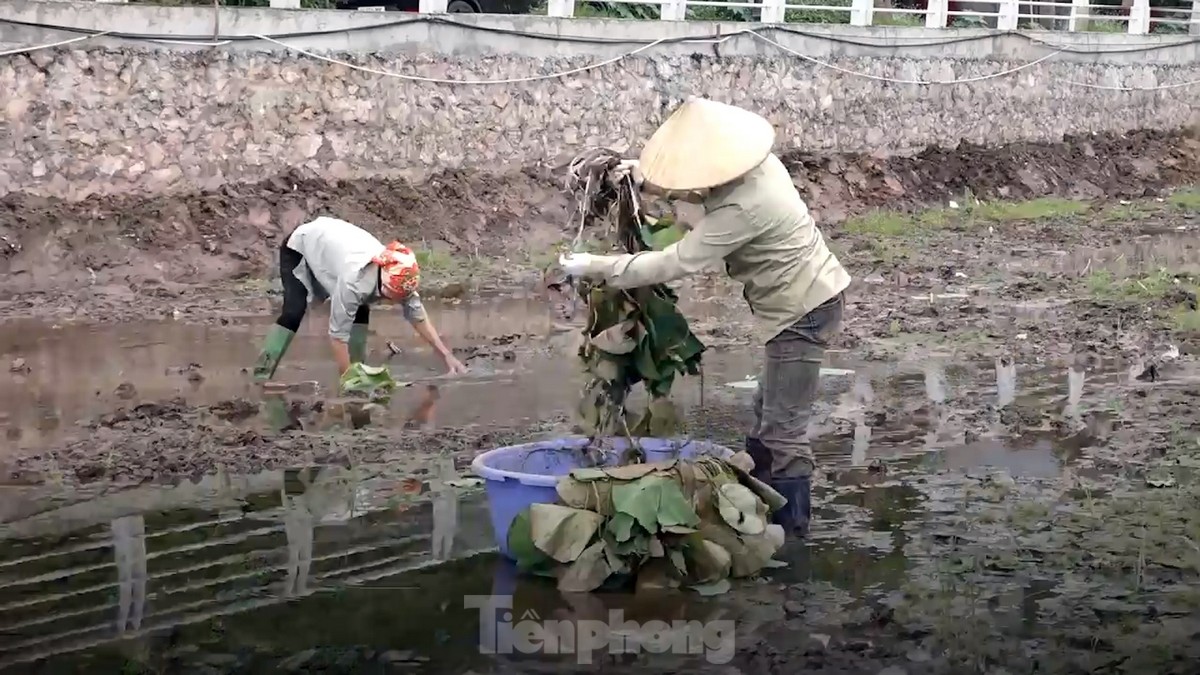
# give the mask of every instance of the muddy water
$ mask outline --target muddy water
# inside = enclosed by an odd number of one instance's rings
[[[272,320],[266,317],[232,318],[226,326],[195,326],[169,320],[137,325],[47,325],[34,322],[12,322],[0,338],[0,360],[14,367],[13,376],[0,381],[0,405],[9,412],[8,425],[21,429],[17,447],[35,448],[63,437],[75,424],[121,407],[183,395],[191,404],[207,404],[238,397],[257,398],[248,369]],[[579,389],[569,331],[556,326],[544,302],[512,299],[478,304],[430,305],[430,314],[444,339],[472,369],[472,376],[455,383],[440,383],[438,417],[429,423],[452,425],[508,423],[567,411]],[[396,379],[417,382],[442,375],[442,364],[419,340],[398,312],[380,311],[373,317],[368,362],[387,363]],[[276,380],[291,384],[296,391],[326,395],[336,387],[325,330],[327,315],[317,311],[306,321],[276,375]],[[715,377],[741,377],[754,372],[757,355],[752,351],[714,353],[709,368]],[[403,390],[394,398],[397,422],[422,399],[423,386]],[[393,355],[387,343],[401,350]]]
[[[1065,422],[1083,424],[1091,408],[1118,388],[1137,387],[1137,364],[1066,366],[927,358],[920,361],[862,362],[847,354],[832,353],[811,431],[823,469],[815,494],[818,517],[808,546],[792,546],[780,556],[789,566],[713,600],[684,594],[650,600],[618,594],[581,599],[563,597],[545,584],[520,578],[494,554],[487,511],[477,489],[452,489],[442,481],[454,468],[441,466],[435,474],[400,475],[398,467],[281,471],[249,476],[214,475],[173,487],[149,486],[123,490],[94,487],[66,494],[51,487],[5,489],[0,535],[0,669],[24,673],[35,660],[56,672],[245,672],[326,670],[364,672],[525,672],[575,665],[575,656],[481,655],[479,645],[505,610],[493,606],[487,615],[468,605],[468,596],[511,597],[518,618],[605,618],[615,609],[631,620],[733,620],[739,646],[786,617],[800,616],[818,642],[840,632],[853,616],[869,613],[927,562],[910,550],[937,515],[960,510],[962,487],[939,480],[936,471],[996,468],[1019,479],[1056,476],[1072,461],[1077,444],[1039,419],[1014,433],[1011,418],[1022,410],[1051,411]],[[198,402],[250,395],[246,373],[267,322],[250,318],[219,328],[196,328],[170,323],[108,329],[30,326],[6,333],[6,358],[26,358],[29,375],[3,385],[3,400],[15,420],[36,432],[43,410],[51,408],[63,424],[122,405],[179,394]],[[569,408],[577,389],[570,358],[545,317],[515,302],[484,307],[444,307],[435,317],[450,341],[464,347],[483,347],[471,367],[490,377],[442,385],[434,426],[534,417]],[[714,350],[706,378],[705,403],[746,411],[759,356],[752,349]],[[280,375],[290,381],[319,380],[327,362],[321,324],[308,324]],[[378,321],[375,350],[391,335],[405,350],[392,367],[401,378],[436,375],[436,363],[414,346],[403,323],[390,315]],[[670,668],[709,671],[723,644],[717,642],[706,653],[672,657]],[[695,387],[683,391],[686,407],[702,403]],[[799,598],[780,603],[781,588],[800,588]],[[127,400],[114,393],[124,381],[137,389]],[[490,339],[507,334],[533,335],[522,342]]]
[[[868,466],[876,460],[923,456],[929,469],[1001,466],[1022,475],[1053,476],[1070,453],[1047,428],[1018,435],[1004,434],[997,409],[1009,406],[1052,409],[1078,422],[1083,396],[1102,397],[1110,387],[1135,385],[1139,364],[1101,363],[1088,365],[1089,372],[1062,367],[927,358],[920,361],[862,362],[849,353],[831,351],[811,435],[823,465]],[[19,360],[26,369],[0,381],[0,406],[7,411],[10,447],[38,448],[79,430],[75,424],[121,407],[183,395],[193,405],[259,395],[247,372],[271,319],[249,316],[219,327],[186,325],[172,321],[139,325],[15,325],[0,337],[0,358],[9,363]],[[423,422],[430,427],[519,423],[570,413],[580,387],[570,343],[571,333],[560,330],[541,301],[514,300],[430,307],[445,340],[463,353],[474,374],[460,381],[437,381],[441,366],[395,312],[380,312],[373,326],[370,361],[389,364],[397,379],[438,383],[438,398]],[[684,381],[679,388],[679,403],[692,416],[694,434],[713,437],[747,420],[717,420],[707,412],[713,404],[747,415],[760,356],[757,349],[734,347],[710,351],[704,382]],[[334,385],[321,315],[305,323],[277,376],[311,399],[322,399]],[[423,385],[400,390],[388,411],[374,416],[374,425],[401,425],[428,395]],[[402,351],[393,357],[385,345],[390,341]]]
[[[242,317],[220,327],[188,325],[169,320],[138,325],[72,325],[50,326],[33,322],[9,324],[0,341],[0,351],[8,364],[21,358],[29,371],[0,384],[0,399],[9,410],[35,409],[42,429],[51,431],[56,417],[62,424],[110,411],[115,406],[182,395],[197,403],[209,403],[238,396],[249,396],[254,390],[247,369],[253,364],[262,339],[273,320],[269,317]],[[482,305],[431,307],[431,312],[446,342],[454,347],[479,345],[483,336],[524,335],[548,335],[551,325],[547,312],[530,303],[511,301]],[[388,363],[398,378],[428,377],[439,373],[437,360],[426,350],[397,312],[375,312],[369,360],[378,364],[389,354],[385,345],[389,340],[403,351]],[[318,308],[303,325],[276,376],[286,382],[315,381],[328,388],[336,383],[325,331],[327,315]]]
[[[249,476],[216,475],[174,487],[149,487],[79,498],[1,527],[0,576],[0,671],[24,673],[35,660],[51,672],[252,672],[332,669],[342,672],[388,672],[417,669],[426,672],[494,672],[498,662],[529,663],[522,655],[487,655],[479,649],[514,615],[531,621],[605,619],[618,610],[628,621],[736,622],[736,632],[699,644],[700,650],[681,661],[703,668],[784,610],[751,586],[716,600],[683,593],[649,598],[622,593],[566,598],[545,582],[525,579],[494,553],[485,504],[477,491],[453,489],[442,482],[453,469],[445,466],[423,479],[392,474],[384,466],[354,469],[288,470]],[[831,519],[817,526],[813,546],[788,549],[782,557],[791,565],[772,578],[779,583],[827,583],[829,591],[863,602],[902,583],[908,564],[899,547],[879,545],[920,515],[920,501],[904,490],[875,490],[859,505],[876,514],[863,529],[875,533],[876,545],[862,546],[834,536],[839,523]],[[835,604],[832,597],[813,597],[813,621],[839,621],[821,614]],[[550,665],[574,666],[575,656],[539,656]]]

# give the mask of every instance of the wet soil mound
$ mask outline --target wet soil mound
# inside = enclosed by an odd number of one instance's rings
[[[1046,196],[1059,196],[1078,199],[1107,198],[1135,198],[1155,195],[1168,187],[1193,184],[1200,180],[1200,140],[1193,129],[1173,132],[1147,130],[1123,134],[1091,134],[1066,137],[1062,143],[1018,143],[994,149],[965,142],[954,148],[933,147],[909,157],[879,157],[868,155],[813,155],[793,152],[782,157],[811,208],[826,221],[835,221],[869,208],[900,208],[936,204],[970,195],[983,199],[1017,200]]]
[[[36,485],[57,480],[71,485],[103,481],[138,484],[149,481],[176,482],[200,477],[222,468],[232,473],[247,474],[284,467],[392,463],[421,460],[442,454],[465,466],[481,450],[528,440],[531,436],[562,422],[556,419],[532,426],[439,428],[435,431],[374,425],[360,430],[327,430],[274,432],[252,422],[259,414],[260,402],[244,399],[232,399],[209,406],[194,406],[178,398],[118,409],[83,425],[83,431],[45,451],[6,457],[0,464],[0,483]]]
[[[557,239],[568,203],[548,172],[531,169],[504,175],[445,170],[418,186],[402,180],[376,179],[338,182],[290,172],[257,184],[229,184],[215,191],[182,195],[97,197],[74,203],[20,194],[6,196],[0,203],[0,270],[10,276],[8,291],[45,291],[104,284],[143,284],[171,289],[174,285],[261,276],[277,261],[280,239],[295,226],[320,215],[338,216],[366,228],[384,240],[397,239],[419,246],[474,256],[507,258],[513,241],[526,244],[537,239],[528,235],[540,225]]]
[[[333,181],[291,172],[257,184],[227,185],[215,191],[184,195],[96,197],[73,203],[16,194],[0,199],[0,274],[7,275],[4,294],[72,292],[81,288],[130,288],[142,295],[177,294],[189,285],[271,275],[280,238],[295,225],[318,215],[336,215],[366,227],[385,240],[393,238],[458,255],[520,261],[548,252],[564,238],[569,217],[569,199],[562,191],[560,170],[533,168],[504,174],[461,170],[440,172],[419,186],[402,180]],[[792,153],[784,157],[805,197],[824,223],[872,208],[900,208],[957,199],[968,191],[978,197],[1015,199],[1042,195],[1136,197],[1200,180],[1200,142],[1192,133],[1143,131],[1128,134],[1069,137],[1063,144],[1019,144],[992,149],[966,144],[953,149],[931,148],[916,156],[891,158],[857,154],[821,156]]]

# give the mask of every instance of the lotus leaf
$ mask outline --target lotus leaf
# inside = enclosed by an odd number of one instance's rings
[[[598,389],[586,391],[579,409],[580,425],[590,436],[641,435],[660,437],[675,435],[683,428],[675,409],[658,404],[636,416],[625,408],[632,388],[641,382],[654,400],[668,398],[677,373],[698,375],[704,346],[692,332],[677,305],[677,296],[664,284],[629,290],[578,280],[575,291],[586,301],[589,310],[579,354],[590,380],[602,384]],[[601,230],[615,234],[610,246],[628,253],[637,253],[659,247],[682,234],[670,219],[658,223],[642,209],[636,188],[630,178],[616,178],[608,173],[619,164],[619,155],[600,147],[585,152],[571,161],[568,187],[576,193],[580,232]]]
[[[537,549],[559,562],[567,563],[576,560],[593,539],[603,521],[603,516],[595,512],[551,504],[535,504],[530,507],[530,536]]]
[[[599,588],[609,577],[611,570],[604,553],[604,543],[598,540],[582,551],[569,567],[565,568],[559,579],[558,588],[564,592],[588,592]]]
[[[738,483],[728,483],[721,486],[718,491],[719,511],[722,518],[733,528],[742,533],[752,535],[760,534],[765,530],[766,524],[765,520],[759,512],[759,504],[761,503],[752,491]]]
[[[370,366],[359,362],[354,364],[340,377],[340,388],[343,393],[350,394],[361,394],[375,400],[384,399],[396,388],[405,384],[395,382],[386,366]]]

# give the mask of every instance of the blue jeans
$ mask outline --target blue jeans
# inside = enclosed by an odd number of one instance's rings
[[[806,433],[819,385],[821,363],[830,340],[841,330],[845,294],[839,294],[811,311],[789,327],[767,342],[764,366],[754,398],[755,425],[748,435],[748,447],[759,446],[769,458],[770,470],[756,466],[756,474],[766,477],[782,478],[809,477],[814,470],[814,458]]]

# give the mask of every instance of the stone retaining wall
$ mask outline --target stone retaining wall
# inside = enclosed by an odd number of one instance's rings
[[[915,86],[848,74],[788,55],[714,56],[709,46],[688,55],[636,56],[602,68],[567,77],[504,85],[451,85],[410,81],[353,70],[293,53],[240,50],[203,50],[105,47],[85,50],[46,50],[0,60],[0,195],[19,192],[78,200],[93,194],[211,189],[224,183],[263,180],[294,166],[339,179],[391,175],[413,177],[444,168],[495,170],[562,161],[585,146],[600,144],[633,152],[666,113],[689,94],[708,96],[759,110],[780,127],[780,149],[898,153],[965,140],[986,144],[1057,139],[1067,133],[1179,127],[1197,123],[1196,86],[1131,93],[1073,86],[1072,81],[1139,88],[1200,79],[1200,64],[1089,63],[1051,59],[1011,75],[950,86]],[[595,56],[408,54],[344,57],[380,69],[440,78],[520,78],[578,68],[600,60]],[[879,78],[936,81],[976,78],[1017,67],[1028,60],[829,56],[829,65]],[[1047,54],[1031,48],[1029,60]]]

